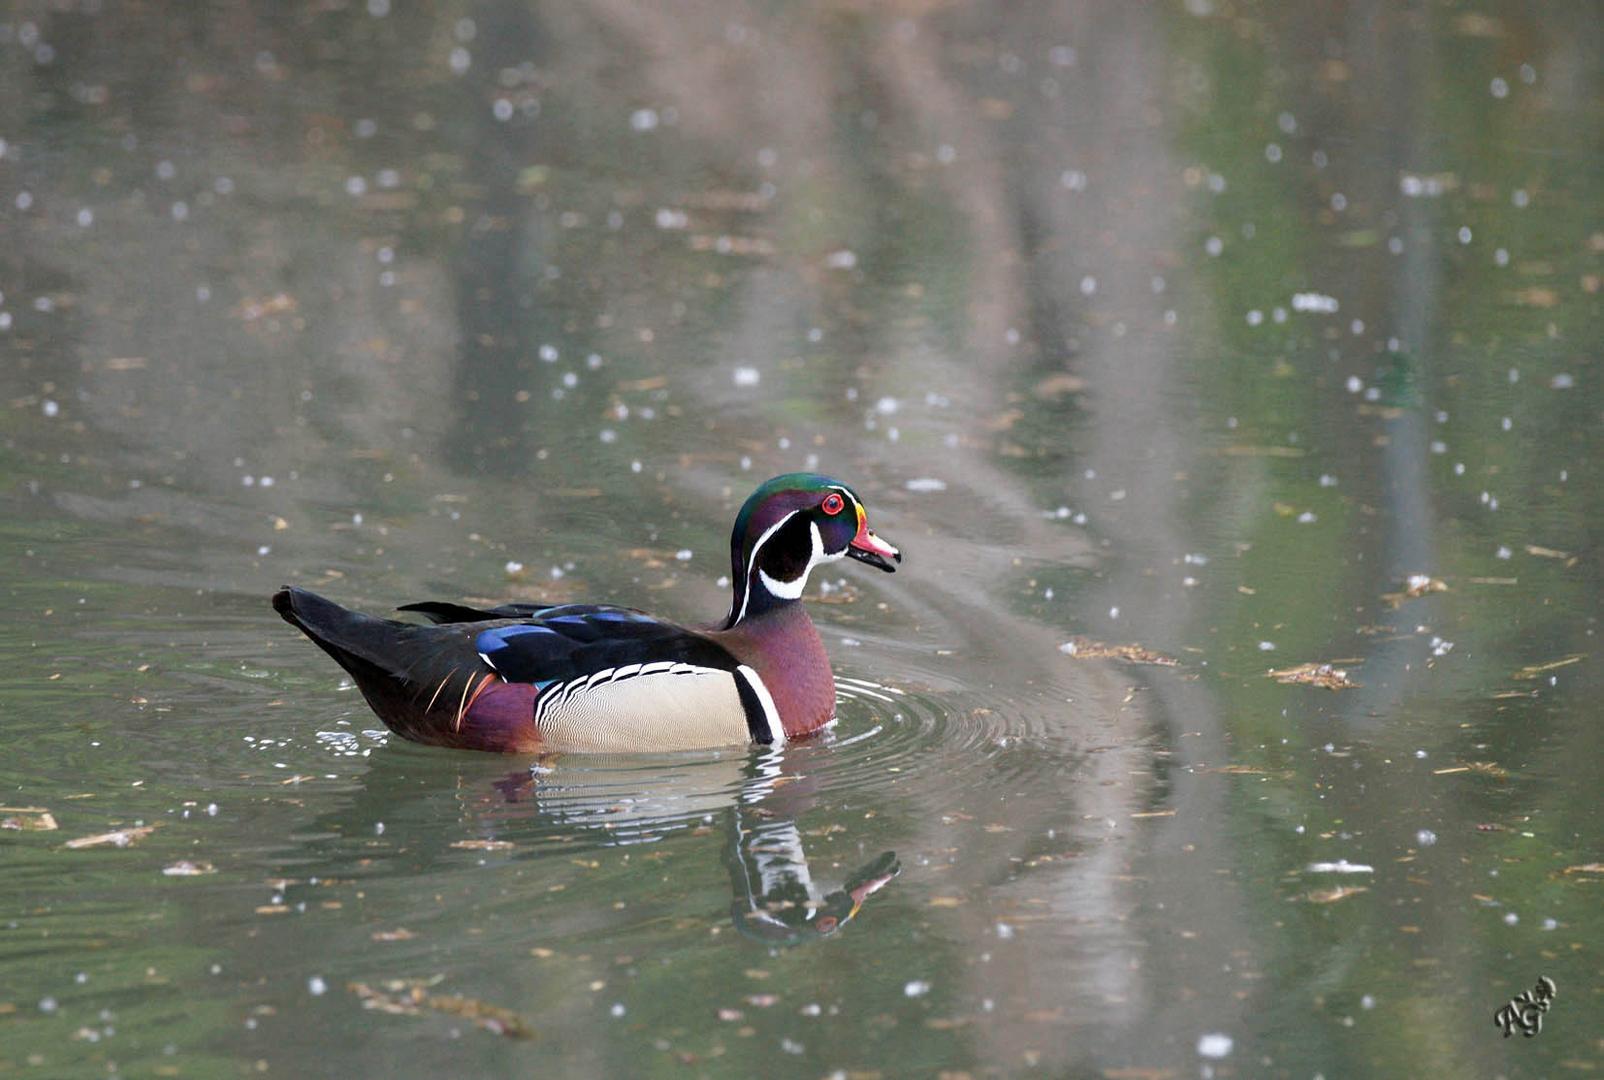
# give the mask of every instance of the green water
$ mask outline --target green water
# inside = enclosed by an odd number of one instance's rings
[[[184,8],[22,1],[0,12],[0,975],[0,1076],[982,1076],[1120,1077],[1583,1076],[1601,1067],[1601,613],[1604,26],[1588,4],[944,4],[413,4],[370,2]],[[908,561],[895,576],[836,566],[809,593],[842,690],[833,735],[778,751],[532,762],[392,742],[336,668],[270,611],[270,591],[289,581],[374,612],[422,598],[610,600],[697,622],[724,613],[729,522],[759,480],[804,467],[847,479]],[[1559,989],[1539,1036],[1503,1038],[1493,1013],[1544,975]],[[1282,685],[1266,671],[1329,661],[1354,687]],[[1142,646],[1174,666],[1089,657],[1087,642]],[[67,848],[68,841],[132,828],[132,844]],[[1407,598],[1412,574],[1446,586]]]

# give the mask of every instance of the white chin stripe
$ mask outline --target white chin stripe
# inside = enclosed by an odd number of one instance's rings
[[[814,568],[824,563],[840,558],[844,553],[833,555],[826,555],[823,548],[822,536],[816,522],[809,522],[812,545],[812,552],[808,563],[796,579],[789,581],[780,581],[773,578],[760,568],[756,571],[764,587],[776,598],[791,600],[799,599],[803,594],[809,575]],[[754,564],[757,555],[754,551]]]
[[[738,673],[746,682],[760,702],[768,726],[771,744],[784,743],[786,737],[777,707],[765,684],[755,670],[746,665],[740,665],[737,669]]]

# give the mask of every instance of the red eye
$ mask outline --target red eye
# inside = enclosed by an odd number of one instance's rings
[[[845,503],[841,495],[837,493],[832,493],[823,500],[821,507],[825,513],[832,516],[838,514],[843,510]]]

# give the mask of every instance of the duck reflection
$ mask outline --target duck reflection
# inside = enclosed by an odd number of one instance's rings
[[[824,875],[816,877],[799,821],[817,802],[817,782],[788,764],[785,749],[754,752],[743,759],[700,761],[685,770],[669,766],[651,775],[621,762],[615,769],[600,763],[542,765],[510,775],[494,785],[508,803],[535,802],[544,816],[563,823],[607,829],[613,845],[645,843],[722,813],[728,823],[725,857],[732,888],[730,911],[733,925],[744,936],[775,945],[798,944],[834,935],[859,914],[866,900],[899,876],[902,868],[894,852],[882,852],[832,887]]]

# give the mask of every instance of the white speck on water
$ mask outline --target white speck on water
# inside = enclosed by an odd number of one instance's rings
[[[762,376],[758,369],[751,367],[736,367],[733,373],[734,384],[739,387],[753,387],[759,385]]]
[[[521,573],[525,567],[524,563],[514,560],[510,560],[505,563],[504,570],[507,575],[515,575]]]
[[[1519,208],[1524,208],[1528,206],[1530,201],[1529,193],[1524,189],[1517,189],[1512,192],[1511,200],[1514,207]]]
[[[1461,226],[1457,232],[1457,238],[1461,244],[1468,244],[1472,241],[1473,235],[1472,230],[1467,226]]]
[[[1417,831],[1416,836],[1416,841],[1419,846],[1424,847],[1432,846],[1437,843],[1437,836],[1432,830],[1423,828]]]
[[[511,100],[504,98],[497,98],[492,105],[492,112],[495,119],[501,122],[508,122],[514,114],[514,106]]]
[[[260,545],[257,550],[257,556],[264,557],[270,554],[272,548],[268,545]]]
[[[29,209],[33,202],[33,197],[31,193],[25,190],[19,192],[14,199],[14,204],[19,211],[25,211]]]
[[[1307,873],[1338,873],[1345,874],[1374,873],[1374,868],[1366,864],[1351,863],[1344,858],[1333,862],[1312,862],[1306,868]]]
[[[951,164],[956,158],[956,151],[954,147],[949,144],[942,144],[937,148],[936,155],[937,161],[943,164]]]
[[[1519,916],[1513,912],[1507,912],[1502,917],[1503,921],[1506,925],[1513,926],[1519,922]]]
[[[1350,331],[1355,337],[1363,334],[1365,327],[1365,323],[1360,319],[1353,319],[1350,325]]]
[[[1078,192],[1086,190],[1088,178],[1085,173],[1076,169],[1066,169],[1061,173],[1060,180],[1062,186],[1069,190]]]
[[[461,46],[455,46],[449,54],[449,66],[454,75],[463,75],[468,71],[472,62],[469,50]]]
[[[45,399],[41,405],[41,410],[44,416],[48,418],[53,418],[58,416],[60,409],[59,405],[54,399]]]
[[[56,1011],[58,1007],[58,1001],[53,997],[47,996],[39,1000],[38,1005],[39,1011],[46,1013],[52,1013]]]
[[[1262,324],[1264,317],[1262,311],[1256,309],[1252,309],[1246,313],[1246,321],[1248,326],[1253,327],[1257,327]]]
[[[1495,265],[1501,268],[1508,266],[1510,259],[1509,252],[1505,249],[1500,247],[1494,251],[1494,259]]]
[[[1119,619],[1121,609],[1117,606],[1113,606],[1109,609],[1108,616],[1111,619]]]
[[[541,361],[548,363],[554,363],[560,358],[560,352],[558,348],[549,344],[542,344],[538,350],[538,355]]]
[[[1223,1059],[1231,1053],[1234,1045],[1233,1039],[1228,1035],[1221,1033],[1209,1033],[1201,1036],[1198,1041],[1196,1049],[1199,1056],[1214,1059]]]
[[[1217,236],[1211,236],[1206,239],[1204,246],[1206,254],[1212,257],[1218,257],[1223,251],[1223,240]]]
[[[688,215],[682,211],[670,208],[660,208],[656,211],[655,218],[656,227],[661,230],[682,230],[688,226]]]
[[[1277,648],[1274,642],[1266,640],[1259,641],[1257,646],[1260,651],[1273,651]]]
[[[629,125],[632,130],[641,133],[652,131],[659,126],[660,118],[656,110],[648,108],[644,108],[634,111],[629,118]]]
[[[1341,212],[1345,210],[1348,204],[1346,196],[1339,192],[1333,194],[1330,199],[1330,203],[1331,207],[1334,211]]]
[[[1496,557],[1501,560],[1509,560],[1512,556],[1512,551],[1508,546],[1500,545],[1496,551]]]
[[[1509,86],[1506,80],[1501,77],[1495,77],[1491,80],[1489,88],[1493,97],[1497,99],[1503,99],[1507,97],[1509,93]]]
[[[693,551],[687,548],[683,548],[676,551],[674,558],[679,561],[690,561],[693,557]]]
[[[1500,419],[1500,425],[1502,430],[1507,432],[1511,430],[1513,425],[1512,418],[1506,416]]]
[[[905,487],[909,492],[924,493],[931,493],[944,491],[948,488],[945,481],[935,478],[912,478],[905,483]]]
[[[1551,389],[1570,389],[1574,387],[1574,378],[1571,374],[1565,373],[1558,373],[1551,377],[1549,384]]]
[[[620,1018],[624,1016],[627,1010],[623,1003],[619,1002],[615,1002],[610,1008],[610,1015],[615,1018]]]
[[[1331,296],[1316,292],[1300,292],[1293,295],[1291,299],[1292,311],[1302,313],[1331,314],[1337,313],[1340,307],[1338,300]]]
[[[88,208],[81,208],[77,213],[76,218],[77,224],[81,227],[89,227],[93,222],[94,218],[94,214],[92,210]]]
[[[327,985],[324,979],[319,976],[313,976],[308,981],[308,991],[315,996],[322,996],[327,990]]]
[[[1268,162],[1273,164],[1278,163],[1282,160],[1283,155],[1281,147],[1276,143],[1273,142],[1266,145],[1264,152],[1264,156]]]
[[[1094,295],[1097,290],[1097,279],[1091,275],[1082,276],[1079,286],[1080,291],[1082,295],[1089,296]]]
[[[1003,921],[998,921],[995,925],[995,930],[997,937],[1001,940],[1012,940],[1015,936],[1015,931],[1012,925]]]
[[[1461,462],[1456,462],[1453,467],[1454,475],[1463,475],[1465,472],[1465,465]]]
[[[189,209],[188,204],[184,201],[180,200],[173,203],[170,209],[170,213],[174,220],[181,222],[187,220],[189,213]]]
[[[1447,444],[1441,440],[1433,440],[1429,446],[1431,453],[1439,455],[1446,453],[1447,448]]]
[[[906,997],[913,998],[921,997],[927,994],[931,989],[931,985],[928,981],[918,980],[909,980],[904,987],[904,993]]]
[[[1305,524],[1313,523],[1317,521],[1317,516],[1311,511],[1305,511],[1297,517],[1298,523]]]
[[[385,831],[385,826],[382,820],[374,823],[374,835],[383,835]]]
[[[364,177],[358,175],[348,176],[344,183],[344,189],[348,195],[355,197],[365,194],[367,187],[367,183]]]
[[[825,266],[832,269],[850,270],[857,266],[857,256],[849,249],[839,249],[828,254],[825,259]]]
[[[879,398],[875,405],[875,411],[882,415],[891,415],[896,413],[900,406],[898,399],[894,397],[887,396]]]

